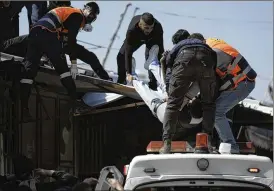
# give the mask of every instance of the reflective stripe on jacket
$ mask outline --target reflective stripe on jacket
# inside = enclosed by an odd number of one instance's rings
[[[217,54],[217,66],[216,71],[222,80],[222,86],[220,87],[220,91],[236,88],[240,82],[247,79],[251,81],[254,81],[257,75],[255,71],[254,71],[246,60],[236,49],[232,47],[224,41],[219,39],[211,38],[210,38],[206,40],[206,44],[208,44]]]
[[[68,33],[68,32],[67,28],[66,30],[63,24],[67,20],[70,15],[74,13],[78,13],[82,15],[83,16],[83,20],[80,28],[84,27],[85,23],[85,18],[81,10],[76,8],[68,7],[59,7],[54,9],[53,9],[50,11],[35,24],[34,27],[36,26],[40,26],[44,27],[53,32],[57,32]]]

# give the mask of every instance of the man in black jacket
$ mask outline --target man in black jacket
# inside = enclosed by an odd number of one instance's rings
[[[194,33],[196,34],[190,35],[187,39],[179,41],[168,54],[166,60],[166,67],[171,68],[172,72],[169,82],[167,106],[166,109],[163,124],[163,137],[164,145],[160,152],[163,153],[170,153],[171,149],[171,141],[176,131],[176,123],[179,115],[179,111],[184,99],[184,97],[188,90],[191,83],[197,81],[199,85],[201,97],[203,113],[203,120],[202,125],[203,131],[209,135],[209,142],[211,142],[211,138],[214,126],[215,114],[215,102],[217,95],[216,80],[216,74],[215,70],[217,62],[217,58],[215,52],[201,40],[201,34]]]
[[[161,23],[154,18],[152,14],[148,13],[143,13],[145,14],[134,16],[130,23],[127,31],[126,38],[117,56],[118,78],[117,82],[122,84],[126,84],[126,79],[132,82],[132,57],[133,53],[137,50],[144,44],[146,45],[146,50],[145,57],[147,61],[149,55],[149,51],[153,45],[159,45],[159,52],[158,56],[159,61],[164,51],[163,38],[163,29]],[[155,78],[149,70],[149,80],[150,78],[149,87],[155,91],[157,88],[157,83]]]

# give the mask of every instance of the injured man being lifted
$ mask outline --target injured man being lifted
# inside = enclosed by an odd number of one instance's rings
[[[165,81],[162,69],[158,58],[152,59],[148,58],[145,68],[149,69],[153,74],[158,82],[158,86],[157,91],[154,91],[149,88],[147,84],[142,81],[137,80],[133,80],[133,85],[140,96],[152,112],[154,116],[158,118],[160,122],[163,122],[164,116],[165,111],[167,103],[165,99],[167,98],[167,94],[165,85]],[[201,102],[197,95],[199,94],[199,85],[195,82],[189,86],[189,90],[184,99],[184,101],[181,107],[177,125],[177,130],[179,129],[194,128],[198,130],[202,121],[202,115]],[[153,51],[157,52],[158,46],[153,46],[150,51],[150,55]]]

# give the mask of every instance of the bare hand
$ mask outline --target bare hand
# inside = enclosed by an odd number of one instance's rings
[[[113,189],[120,191],[124,191],[124,189],[122,185],[115,179],[108,179],[108,183],[110,184]]]
[[[162,55],[162,57],[166,57],[170,51],[171,50],[166,50]]]
[[[160,58],[160,63],[161,63],[165,62],[167,56],[170,51],[168,50],[166,50],[162,55],[161,60]]]

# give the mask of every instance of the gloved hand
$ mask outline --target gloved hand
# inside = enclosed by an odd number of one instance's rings
[[[78,74],[78,70],[76,60],[72,60],[74,61],[71,61],[71,69],[70,69],[73,80],[74,78],[75,80]]]

